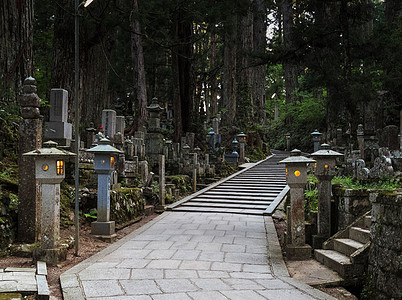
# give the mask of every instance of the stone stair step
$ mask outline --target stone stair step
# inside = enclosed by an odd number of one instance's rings
[[[216,188],[212,189],[215,191],[224,192],[236,191],[234,192],[245,192],[249,193],[258,192],[271,192],[276,193],[274,192],[279,192],[284,188],[275,188],[277,189],[269,188],[264,188],[260,187],[256,188],[251,187],[247,188],[243,187],[237,187],[233,188],[219,187],[220,188]]]
[[[343,254],[349,257],[353,253],[358,249],[365,245],[355,240],[344,238],[341,239],[334,239],[334,250]]]
[[[190,201],[204,202],[211,203],[211,202],[216,203],[223,203],[244,204],[263,205],[268,205],[272,202],[267,201],[249,200],[240,200],[220,199],[214,199],[202,198],[202,195],[199,195],[201,196],[191,199]]]
[[[264,205],[260,205],[240,204],[218,203],[208,202],[208,203],[191,200],[191,201],[182,204],[182,206],[186,206],[186,207],[190,206],[201,207],[210,207],[229,208],[248,209],[252,209],[265,210],[269,205],[269,203]]]
[[[314,256],[316,260],[335,271],[341,275],[344,278],[349,276],[353,271],[353,266],[351,262],[349,257],[342,254],[334,250],[314,249]]]
[[[205,195],[218,195],[237,196],[242,196],[265,197],[275,197],[278,193],[273,192],[269,193],[259,193],[257,192],[251,193],[236,191],[230,191],[232,192],[224,191],[217,191],[214,189],[206,192],[205,191]]]
[[[196,212],[217,213],[228,213],[237,214],[258,215],[262,215],[263,211],[261,210],[247,209],[239,209],[229,208],[221,209],[223,208],[203,207],[189,207],[182,206],[175,208],[175,211]]]
[[[251,195],[247,196],[238,196],[220,195],[212,195],[202,194],[202,198],[215,199],[221,199],[240,200],[253,200],[268,201],[272,201],[274,200],[276,196],[268,197],[255,196]]]
[[[370,230],[365,229],[358,227],[351,227],[349,231],[349,238],[364,244],[370,241]]]

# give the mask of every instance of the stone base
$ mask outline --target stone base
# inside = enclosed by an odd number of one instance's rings
[[[33,253],[33,257],[34,261],[43,261],[49,264],[54,266],[66,260],[68,247],[66,246],[59,246],[58,248],[50,249],[48,249],[36,248]]]
[[[292,260],[306,260],[312,257],[312,250],[311,246],[306,244],[307,245],[300,246],[290,245],[286,245],[286,253],[287,259]]]
[[[118,234],[114,234],[112,235],[95,235],[96,238],[103,241],[108,243],[112,243],[116,241],[117,235]]]
[[[322,246],[323,244],[329,237],[317,235],[313,235],[312,238],[312,244],[314,249],[322,249]]]
[[[115,235],[115,221],[101,222],[96,221],[91,223],[91,234],[101,236],[112,236],[114,233]]]

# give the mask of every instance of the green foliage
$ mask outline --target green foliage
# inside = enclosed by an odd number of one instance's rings
[[[318,211],[318,192],[315,188],[314,190],[309,190],[305,191],[304,196],[305,194],[305,210],[310,211]]]
[[[187,175],[175,175],[171,176],[167,176],[166,178],[167,182],[169,182],[175,184],[176,188],[180,190],[180,192],[185,193],[192,190],[191,182],[191,178]]]
[[[398,179],[384,179],[377,181],[373,182],[367,181],[363,181],[356,180],[351,177],[340,176],[342,177],[334,177],[332,180],[332,184],[339,184],[346,188],[360,190],[381,190],[392,191],[399,188],[402,188],[402,182]]]
[[[97,219],[97,211],[96,209],[92,209],[88,212],[90,213],[86,213],[84,214],[85,218],[86,218],[90,221],[93,221]]]

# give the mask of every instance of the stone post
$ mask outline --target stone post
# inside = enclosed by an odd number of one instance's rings
[[[363,159],[364,159],[365,156],[364,153],[365,144],[364,139],[364,133],[363,124],[359,124],[358,126],[357,133],[357,140],[360,153],[360,158]]]
[[[119,132],[123,134],[124,136],[125,122],[125,117],[123,116],[116,116],[116,132]]]
[[[291,151],[291,156],[279,162],[280,163],[286,163],[286,171],[287,183],[290,188],[290,196],[291,202],[289,224],[288,243],[286,246],[286,251],[288,259],[307,259],[311,257],[311,247],[305,244],[305,228],[304,205],[304,189],[307,182],[307,164],[316,162],[301,155],[301,151],[296,149]]]
[[[159,155],[159,192],[160,204],[163,208],[164,210],[165,206],[165,197],[166,193],[165,188],[165,156],[163,155]]]
[[[96,129],[94,128],[94,124],[95,123],[91,122],[89,128],[86,128],[87,135],[87,139],[86,146],[88,148],[92,147],[95,139]]]
[[[18,196],[19,200],[18,211],[18,239],[23,242],[30,243],[34,243],[39,239],[41,214],[40,210],[41,206],[41,191],[39,182],[35,178],[35,165],[32,157],[21,155],[24,153],[40,148],[42,144],[42,122],[40,118],[40,113],[39,108],[42,102],[37,95],[36,80],[31,77],[24,80],[23,93],[19,98],[21,109],[22,119],[19,128],[19,158],[18,162],[19,174],[19,181]]]
[[[315,170],[315,174],[318,179],[318,217],[317,221],[318,225],[318,234],[313,237],[313,248],[317,249],[322,249],[322,243],[331,236],[331,198],[332,188],[331,181],[335,174],[335,170],[336,158],[344,155],[337,152],[330,150],[328,144],[321,144],[322,149],[311,154],[311,157],[317,161]]]
[[[115,134],[116,134],[116,111],[109,109],[104,109],[102,112],[102,127],[104,128],[105,132],[105,136],[110,139],[113,139]]]
[[[312,138],[313,140],[314,148],[314,152],[318,151],[319,147],[320,139],[320,137],[322,134],[316,130],[310,134],[314,137]]]
[[[150,164],[151,169],[158,169],[159,155],[163,154],[163,150],[164,144],[163,136],[161,132],[160,122],[161,112],[164,110],[159,105],[157,98],[153,98],[151,104],[147,108],[149,115],[147,133],[145,136],[145,152]]]

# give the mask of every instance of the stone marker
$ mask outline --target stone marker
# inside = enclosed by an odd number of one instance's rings
[[[113,139],[115,134],[116,134],[116,113],[114,110],[108,109],[104,109],[102,112],[102,127],[104,128],[105,132],[105,136],[110,139]]]
[[[161,133],[160,120],[160,116],[163,109],[159,105],[157,98],[153,98],[152,102],[147,108],[149,113],[148,126],[148,130],[145,136],[145,152],[147,157],[150,164],[151,169],[154,170],[158,168],[159,159],[159,155],[163,154],[164,142],[163,136]]]
[[[116,116],[116,132],[119,132],[123,134],[124,136],[125,122],[125,117],[123,116]]]
[[[164,209],[165,205],[165,197],[166,193],[165,188],[165,157],[164,155],[160,155],[159,158],[159,194],[160,204]]]
[[[42,102],[37,95],[36,80],[31,77],[24,80],[23,93],[19,98],[21,108],[22,120],[20,120],[19,133],[19,158],[18,162],[19,174],[18,200],[19,198],[18,211],[18,238],[21,242],[32,243],[38,241],[40,234],[40,220],[41,194],[40,185],[35,176],[35,166],[33,157],[22,156],[22,154],[41,147],[42,143],[42,122],[40,118],[39,108]]]
[[[67,122],[68,116],[68,93],[66,90],[58,88],[59,89],[51,89],[50,94],[50,109],[49,122],[45,122],[45,138],[48,140],[53,140],[57,142],[63,146],[70,146],[71,141],[72,137],[72,124]]]

